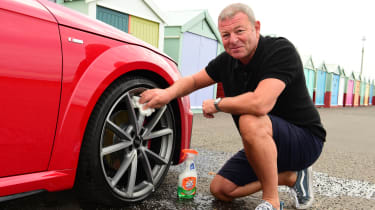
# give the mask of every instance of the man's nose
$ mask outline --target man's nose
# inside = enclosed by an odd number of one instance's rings
[[[231,44],[235,44],[238,40],[238,37],[236,35],[232,35],[231,37],[230,35],[230,40],[229,40]]]

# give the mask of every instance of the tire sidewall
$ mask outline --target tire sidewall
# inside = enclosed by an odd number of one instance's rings
[[[92,118],[90,118],[88,129],[85,136],[86,145],[82,146],[84,150],[91,150],[81,153],[87,156],[85,161],[89,161],[88,168],[85,170],[92,174],[92,184],[101,189],[97,192],[93,192],[93,195],[105,203],[111,205],[122,205],[128,203],[140,201],[149,196],[153,192],[151,191],[146,194],[134,199],[126,199],[115,192],[109,185],[106,180],[105,174],[103,172],[101,161],[101,146],[102,128],[111,109],[118,99],[121,97],[127,92],[135,88],[141,88],[139,87],[150,89],[159,87],[152,81],[142,77],[133,77],[129,78],[123,79],[112,84],[105,92],[99,100],[93,111]],[[175,132],[173,132],[173,138],[172,149],[168,164],[158,183],[155,183],[155,189],[159,187],[168,172],[174,152],[175,136]],[[169,104],[168,106],[167,104],[172,120],[175,131],[175,121],[172,109]]]

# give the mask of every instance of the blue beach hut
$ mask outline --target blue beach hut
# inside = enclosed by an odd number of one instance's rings
[[[337,107],[338,105],[339,90],[340,74],[340,66],[336,64],[326,64],[327,70],[326,90],[325,95],[325,99],[324,104],[325,102],[325,107]]]
[[[324,105],[324,101],[326,89],[326,85],[327,69],[326,65],[324,62],[317,68],[316,75],[316,92],[315,105],[318,107],[323,107]]]

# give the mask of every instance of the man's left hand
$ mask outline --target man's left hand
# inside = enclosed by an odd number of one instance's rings
[[[214,114],[218,112],[215,107],[214,105],[214,101],[216,100],[212,99],[210,99],[203,101],[202,105],[202,109],[204,117],[209,118],[214,118],[214,117],[213,113]]]

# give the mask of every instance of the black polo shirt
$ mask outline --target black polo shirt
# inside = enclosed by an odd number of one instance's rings
[[[206,70],[209,76],[216,82],[222,82],[225,96],[230,97],[236,96],[246,92],[254,91],[260,81],[269,78],[275,78],[284,82],[286,86],[278,98],[275,105],[269,114],[280,117],[298,126],[307,128],[315,135],[325,141],[326,132],[321,123],[320,116],[309,95],[307,88],[303,70],[303,66],[299,55],[292,43],[284,38],[265,37],[261,36],[255,53],[249,64],[244,65],[238,60],[231,57],[228,53],[224,52],[218,56],[207,65]],[[232,115],[237,127],[239,116]]]

